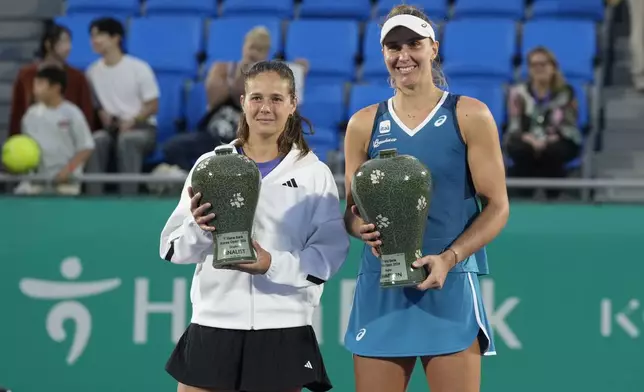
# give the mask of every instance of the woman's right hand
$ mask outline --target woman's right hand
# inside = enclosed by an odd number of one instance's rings
[[[376,230],[376,226],[373,224],[365,224],[361,217],[358,209],[356,205],[352,205],[351,208],[352,213],[363,222],[358,229],[358,234],[365,243],[371,247],[372,254],[379,258],[380,254],[379,248],[382,243],[380,239],[380,233]]]
[[[193,217],[195,221],[199,226],[203,230],[211,232],[215,231],[215,227],[208,224],[211,220],[215,218],[215,214],[206,212],[212,207],[210,203],[205,203],[200,206],[201,193],[194,193],[192,187],[188,187],[187,191],[190,198],[190,210]]]

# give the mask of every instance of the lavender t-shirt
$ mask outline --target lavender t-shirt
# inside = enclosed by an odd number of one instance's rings
[[[278,166],[282,159],[282,157],[279,157],[275,159],[270,161],[264,162],[256,162],[257,165],[260,171],[262,178],[266,177],[268,174]],[[244,154],[243,149],[239,146],[238,151],[240,154]]]

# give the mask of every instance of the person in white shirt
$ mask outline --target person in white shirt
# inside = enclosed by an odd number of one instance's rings
[[[216,148],[233,148],[233,152],[244,154],[257,163],[262,175],[262,185],[253,228],[257,262],[224,269],[212,268],[213,233],[217,229],[207,224],[217,217],[208,202],[200,206],[200,194],[193,194],[190,180],[193,168],[186,181],[181,199],[161,232],[160,257],[177,264],[197,263],[190,292],[193,309],[191,323],[178,343],[165,368],[179,383],[178,392],[213,391],[298,392],[305,388],[314,391],[326,391],[331,389],[312,325],[313,312],[319,303],[324,283],[338,271],[348,254],[349,239],[343,225],[337,187],[331,171],[309,148],[304,138],[303,123],[311,124],[297,113],[294,76],[287,64],[277,61],[262,61],[252,66],[246,74],[245,91],[241,98],[243,111],[236,139],[230,144]],[[213,155],[214,151],[200,156],[195,165]]]
[[[87,77],[92,87],[99,106],[98,113],[103,129],[95,132],[96,150],[87,166],[87,172],[107,172],[112,149],[115,148],[116,166],[119,173],[140,173],[146,156],[153,151],[156,143],[156,114],[158,110],[159,88],[154,72],[148,64],[142,60],[124,53],[122,47],[124,36],[124,27],[118,20],[111,18],[100,18],[91,22],[90,29],[93,49],[102,56],[87,69]],[[140,184],[130,183],[121,185],[120,189],[122,194],[135,194]],[[88,188],[88,193],[95,194],[103,192],[100,184],[91,184]]]
[[[34,79],[33,92],[36,102],[27,111],[21,121],[21,133],[31,137],[39,144],[41,156],[37,174],[48,176],[53,180],[48,184],[42,184],[26,181],[21,183],[14,192],[20,194],[32,194],[53,193],[61,195],[80,195],[81,188],[80,183],[74,181],[74,177],[82,174],[84,165],[91,155],[94,148],[94,141],[91,134],[90,128],[84,115],[78,107],[64,98],[67,81],[66,71],[59,66],[51,65],[38,70]]]

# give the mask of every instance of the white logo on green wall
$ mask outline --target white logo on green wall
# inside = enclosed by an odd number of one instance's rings
[[[71,346],[66,359],[67,363],[71,365],[77,361],[84,351],[90,338],[92,327],[92,320],[90,312],[83,304],[72,300],[97,295],[113,290],[120,286],[121,280],[116,278],[92,282],[71,282],[81,276],[82,266],[80,259],[76,257],[68,257],[62,261],[60,269],[61,275],[70,282],[41,280],[36,278],[25,278],[20,281],[20,288],[23,294],[35,299],[48,300],[64,300],[53,306],[46,319],[46,329],[50,337],[57,342],[63,342],[67,337],[64,327],[65,320],[71,320],[75,322],[74,334]]]

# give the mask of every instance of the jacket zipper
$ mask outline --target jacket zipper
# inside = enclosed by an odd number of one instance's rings
[[[249,276],[250,280],[250,329],[253,330],[254,328],[254,299],[253,280],[253,276],[251,275]]]

